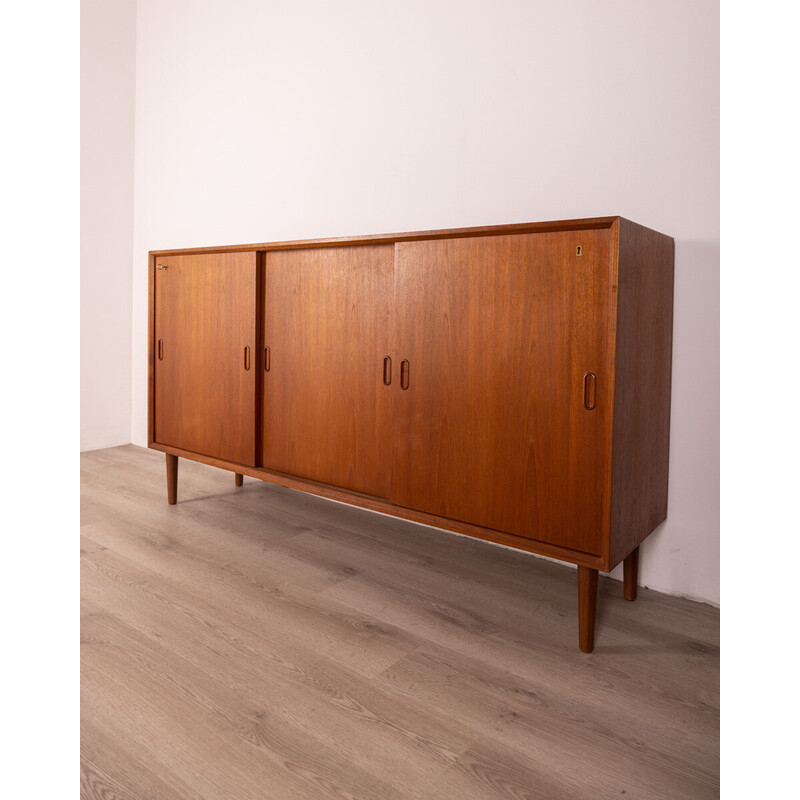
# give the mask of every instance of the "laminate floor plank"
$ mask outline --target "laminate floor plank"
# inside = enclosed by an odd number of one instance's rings
[[[674,705],[699,706],[712,712],[718,707],[718,648],[700,645],[691,637],[680,640],[665,632],[663,643],[652,630],[639,631],[634,622],[604,629],[604,643],[596,643],[595,653],[574,657],[577,624],[574,599],[568,608],[554,609],[545,604],[531,610],[528,627],[520,628],[516,613],[509,608],[509,625],[492,625],[487,622],[487,614],[493,600],[489,594],[448,596],[446,581],[442,581],[440,592],[425,591],[416,583],[396,581],[388,574],[376,575],[364,570],[359,575],[325,590],[324,594],[342,605],[379,618],[398,629],[407,631],[469,657],[477,653],[492,668],[532,680],[549,681],[569,677],[577,685],[585,686],[589,696],[593,692],[606,693],[606,701],[624,686],[627,693],[645,694],[648,703],[661,700]],[[647,604],[646,592],[642,592],[642,600],[630,605]],[[614,602],[601,594],[599,602]],[[672,650],[665,645],[672,639]],[[632,614],[628,608],[619,613]]]
[[[150,759],[148,753],[137,747],[132,739],[119,734],[117,726],[112,720],[103,719],[102,726],[88,720],[86,714],[81,722],[81,797],[102,800],[193,800],[195,795],[192,789],[177,779],[172,772]]]
[[[380,687],[318,653],[304,642],[304,630],[289,633],[266,630],[256,621],[236,617],[237,606],[223,611],[214,610],[213,603],[106,550],[84,559],[83,589],[87,598],[103,595],[102,609],[178,651],[198,667],[206,665],[251,700],[292,723],[313,725],[315,736],[361,768],[403,778],[404,797],[427,797],[433,776],[454,763],[474,740],[436,714],[423,708],[408,710],[391,687]]]
[[[440,530],[408,521],[402,521],[376,513],[368,513],[361,509],[245,477],[245,489],[268,498],[267,516],[285,507],[287,516],[300,510],[303,515],[297,518],[313,532],[324,531],[331,539],[353,540],[363,550],[369,550],[373,545],[393,553],[395,558],[428,567],[434,572],[444,571],[478,583],[481,587],[497,585],[518,592],[528,593],[541,586],[573,600],[574,587],[564,580],[564,570],[572,567],[541,559],[509,548],[493,546],[491,555],[487,555],[485,543],[452,533],[443,534]],[[650,607],[654,609],[661,627],[673,632],[685,634],[689,625],[700,637],[718,640],[719,610],[701,603],[692,603],[696,610],[688,621],[683,610],[683,601],[653,591]],[[622,597],[622,583],[617,581],[609,581]],[[309,524],[316,519],[324,520],[324,526]],[[459,559],[453,559],[453,548],[458,547]],[[193,465],[203,469],[213,469],[197,464]],[[531,574],[531,563],[536,573]]]
[[[355,551],[372,555],[385,554],[393,570],[400,564],[419,565],[432,576],[442,576],[473,584],[482,591],[496,587],[511,592],[517,603],[529,599],[535,604],[577,607],[575,583],[576,577],[564,579],[564,570],[572,568],[501,547],[492,547],[492,553],[487,555],[485,543],[406,521],[399,528],[397,520],[277,486],[266,485],[254,479],[245,479],[251,482],[248,488],[270,499],[267,517],[277,509],[287,507],[286,516],[291,516],[291,508],[302,508],[303,515],[292,529],[297,535],[285,549],[297,552],[305,551],[309,557],[330,565],[331,554],[319,554],[319,536],[340,548],[351,544]],[[622,625],[629,628],[629,617],[646,627],[652,618],[660,635],[673,634],[683,639],[694,636],[702,646],[717,650],[719,643],[719,610],[700,603],[690,604],[695,611],[688,620],[684,610],[685,602],[656,592],[647,593],[647,603],[640,606],[623,601],[621,582],[601,578],[601,588],[622,614]],[[608,602],[598,608],[598,618],[601,623],[607,622]],[[352,561],[342,552],[343,564],[350,566]]]
[[[535,603],[556,604],[574,603],[577,607],[574,582],[564,579],[564,570],[572,568],[501,547],[492,547],[492,554],[486,554],[486,544],[455,534],[443,536],[440,531],[412,523],[398,530],[396,520],[311,496],[304,496],[306,505],[314,504],[313,514],[326,523],[289,542],[290,549],[301,547],[314,552],[329,544],[332,552],[319,557],[329,562],[335,549],[340,550],[338,558],[344,558],[348,547],[371,556],[383,553],[395,565],[420,565],[428,574],[473,583],[482,591],[495,588],[512,592],[518,604],[521,596]],[[719,610],[700,603],[691,604],[697,609],[687,621],[683,601],[651,591],[645,612],[632,612],[637,620],[647,624],[652,610],[661,634],[665,632],[685,637],[693,635],[713,647],[718,646]],[[622,601],[622,584],[606,578],[607,591],[612,598]],[[626,601],[617,605],[621,609],[637,607]],[[307,541],[313,535],[313,544]]]
[[[123,730],[126,738],[147,749],[151,759],[162,770],[171,772],[188,785],[194,796],[216,800],[224,800],[233,791],[244,800],[261,800],[264,786],[279,785],[282,797],[311,800],[318,794],[301,786],[290,772],[278,770],[271,760],[260,759],[249,744],[238,739],[235,734],[220,729],[209,720],[196,703],[190,703],[174,696],[149,675],[140,675],[135,667],[119,659],[101,668],[81,665],[85,688],[81,705],[101,724],[108,720],[126,720]],[[146,690],[141,684],[147,680]]]
[[[663,767],[662,786],[674,785],[677,793],[686,773],[690,773],[689,789],[682,796],[690,797],[695,784],[707,791],[718,791],[718,665],[714,654],[699,665],[693,641],[675,644],[675,652],[660,655],[661,667],[669,667],[670,678],[652,672],[653,657],[642,644],[640,649],[624,648],[626,656],[592,654],[580,659],[568,659],[570,641],[565,649],[521,644],[515,633],[501,637],[452,609],[443,615],[444,598],[433,604],[429,596],[365,577],[367,570],[360,576],[327,592],[365,613],[381,614],[386,622],[411,630],[431,641],[388,670],[384,677],[405,688],[414,702],[426,695],[429,705],[443,709],[467,726],[476,718],[476,707],[468,705],[457,718],[445,692],[425,691],[431,686],[451,688],[460,682],[467,687],[455,695],[489,705],[490,711],[480,716],[484,723],[504,725],[503,715],[511,712],[516,723],[513,734],[522,749],[548,749],[550,742],[564,743],[566,751],[553,753],[556,763],[572,763],[577,756],[601,772],[607,764],[626,764],[629,775],[645,769],[644,779],[655,775]],[[520,721],[529,720],[529,730],[545,735],[543,742],[526,742]],[[470,676],[463,680],[451,665],[460,663]],[[577,720],[586,739],[571,739]],[[531,623],[531,629],[547,628],[539,618]],[[507,687],[504,697],[497,697],[498,687]],[[425,669],[412,669],[425,660]],[[563,626],[563,618],[551,622]],[[420,677],[424,671],[438,673]]]
[[[92,664],[108,676],[122,676],[127,688],[143,703],[155,700],[183,716],[193,715],[193,730],[202,729],[221,747],[230,745],[257,758],[260,770],[271,773],[266,784],[276,796],[283,793],[282,784],[287,783],[286,793],[291,795],[294,783],[311,796],[345,798],[400,797],[392,788],[357,768],[321,743],[309,732],[286,722],[267,706],[252,702],[250,697],[236,690],[209,670],[196,666],[117,620],[104,614],[91,614],[87,621],[84,636],[87,650],[91,651]]]
[[[128,498],[117,499],[113,491],[99,488],[94,497],[94,509],[103,509],[107,516],[116,511],[119,516],[114,522],[118,527],[128,525],[130,529],[121,534],[106,522],[100,525],[91,522],[91,527],[111,541],[115,539],[123,544],[132,538],[147,545],[155,555],[156,551],[177,553],[183,558],[209,562],[213,565],[236,570],[238,565],[246,564],[248,575],[257,571],[270,584],[275,582],[315,591],[354,574],[355,570],[335,565],[322,565],[298,558],[284,548],[289,537],[285,529],[278,534],[279,525],[272,525],[261,531],[258,540],[253,536],[242,535],[241,531],[231,531],[230,512],[225,514],[224,521],[206,517],[201,513],[197,517],[165,516],[161,513],[142,513],[142,503]],[[264,527],[263,517],[259,523]]]
[[[711,797],[718,791],[717,778],[712,766],[718,753],[708,751],[708,740],[714,737],[713,719],[687,724],[687,719],[677,719],[663,708],[632,713],[629,705],[600,706],[568,681],[534,682],[494,671],[430,643],[388,669],[381,678],[404,690],[412,702],[436,707],[452,719],[483,738],[482,745],[471,748],[473,755],[502,748],[505,755],[497,764],[510,759],[528,765],[533,774],[549,774],[552,783],[557,777],[561,782],[557,796],[585,796],[593,791],[597,798],[617,797],[624,788],[630,797],[648,796]],[[576,772],[572,766],[579,760],[588,772]],[[591,784],[586,784],[584,774],[591,775]]]
[[[569,605],[577,606],[576,573],[564,580],[563,567],[558,576],[558,585],[552,580],[540,580],[540,575],[531,576],[522,598],[515,587],[496,583],[488,586],[465,577],[458,567],[439,566],[398,558],[392,547],[376,543],[365,544],[363,539],[335,529],[301,533],[283,545],[286,551],[299,554],[313,553],[317,561],[332,570],[344,570],[344,565],[357,563],[359,568],[347,577],[356,577],[402,591],[409,586],[420,593],[453,601],[451,612],[442,609],[442,615],[463,616],[463,623],[483,634],[497,632],[506,637],[510,634],[526,643],[530,641],[528,634],[532,615],[543,614],[556,634],[561,634],[565,626],[554,624]],[[631,633],[640,637],[639,645],[652,653],[652,638],[658,638],[665,651],[693,647],[699,652],[716,653],[719,645],[709,640],[705,630],[684,624],[682,629],[671,631],[658,630],[658,637],[650,636],[648,610],[656,593],[646,593],[641,604],[632,604],[622,598],[620,583],[603,578],[602,587],[605,610],[605,628],[613,639],[619,640],[620,635],[633,646]],[[481,595],[480,615],[469,614],[465,608],[475,599],[470,592],[465,592],[465,583]],[[640,608],[644,610],[642,624],[633,629],[630,623]],[[462,556],[462,542],[458,541],[453,546]],[[451,558],[451,565],[461,560]],[[465,561],[471,554],[466,549]]]
[[[303,575],[304,564],[297,564],[295,573],[264,568],[273,553],[263,550],[249,561],[236,559],[221,546],[221,561],[214,563],[208,554],[197,555],[196,547],[180,545],[164,549],[146,536],[142,537],[136,522],[122,521],[107,526],[84,530],[84,538],[101,545],[143,569],[163,577],[169,586],[179,584],[190,592],[199,608],[209,604],[213,609],[237,608],[237,625],[271,636],[273,640],[285,640],[287,631],[303,631],[300,639],[310,651],[330,658],[365,676],[374,676],[416,647],[421,641],[412,634],[382,626],[373,618],[333,602],[314,598],[316,593],[297,583],[287,582],[287,576]]]
[[[180,459],[177,506],[166,504],[164,455],[144,448],[126,446],[82,454],[82,798],[177,800],[332,798],[448,800],[603,800],[617,796],[657,800],[719,797],[719,611],[711,607],[641,589],[636,603],[623,601],[621,583],[601,578],[596,651],[585,655],[577,650],[576,572],[564,566],[247,478],[239,489],[228,472]]]

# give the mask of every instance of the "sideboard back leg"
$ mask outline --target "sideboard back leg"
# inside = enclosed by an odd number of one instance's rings
[[[166,453],[166,460],[167,486],[168,504],[176,504],[177,500],[177,487],[178,465],[178,457],[172,454]]]
[[[234,473],[235,479],[235,486],[240,488],[243,484],[243,474],[238,473]]]
[[[582,652],[592,652],[594,645],[594,636],[597,600],[598,570],[578,565],[578,574],[579,616],[579,647]]]
[[[639,554],[638,546],[623,562],[624,584],[624,596],[626,600],[632,601],[636,599],[637,595],[638,574]]]

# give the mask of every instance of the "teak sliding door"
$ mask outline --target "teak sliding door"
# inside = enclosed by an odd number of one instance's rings
[[[264,310],[263,467],[379,497],[388,497],[392,459],[394,377],[400,368],[389,363],[393,293],[393,245],[371,245],[270,251],[264,254]]]
[[[154,270],[154,438],[156,442],[241,464],[256,465],[256,369],[258,269],[256,252],[243,253],[157,256]]]
[[[598,555],[609,517],[613,373],[611,245],[609,230],[580,231],[460,238],[397,243],[395,266],[395,353],[404,363],[403,386],[396,396],[395,460],[392,503]]]

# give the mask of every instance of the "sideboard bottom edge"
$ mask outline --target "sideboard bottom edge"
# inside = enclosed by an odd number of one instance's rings
[[[267,468],[244,465],[162,444],[158,442],[150,442],[148,448],[258,479],[270,483],[383,514],[478,539],[513,549],[607,572],[611,570],[607,561],[599,555],[572,550],[543,542],[474,525],[393,504],[388,500],[281,473]]]

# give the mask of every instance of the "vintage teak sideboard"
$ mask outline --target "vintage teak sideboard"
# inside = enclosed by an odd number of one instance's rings
[[[149,446],[166,453],[168,502],[176,503],[179,456],[233,471],[238,486],[245,475],[578,565],[579,645],[585,653],[593,649],[598,575],[624,561],[624,595],[632,601],[636,594],[639,544],[666,518],[669,440],[674,239],[619,217],[382,235],[150,252],[149,265]]]

